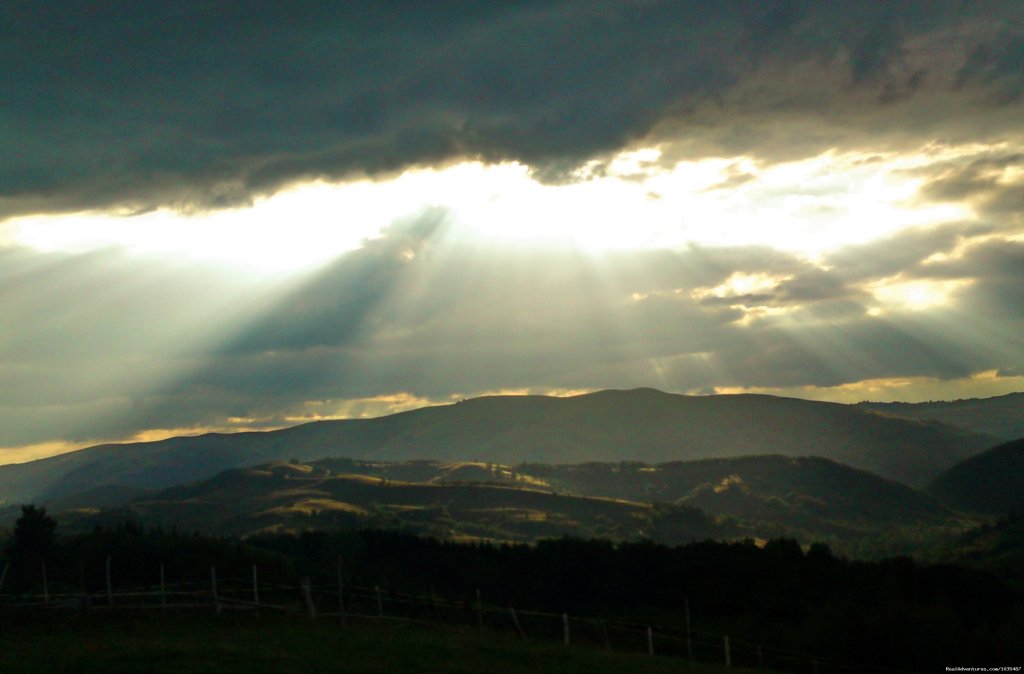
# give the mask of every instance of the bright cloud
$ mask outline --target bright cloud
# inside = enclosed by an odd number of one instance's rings
[[[923,402],[937,400],[952,400],[976,397],[982,398],[1024,391],[1024,376],[1001,376],[995,371],[979,372],[969,377],[947,380],[925,377],[872,379],[831,387],[722,387],[715,392],[725,394],[757,393],[845,403],[855,403],[863,401],[884,402]]]
[[[928,148],[915,155],[826,154],[806,160],[763,166],[746,157],[679,162],[667,169],[659,168],[657,147],[623,152],[610,159],[603,174],[566,184],[546,185],[535,181],[525,165],[464,163],[445,168],[410,170],[392,179],[335,184],[315,183],[293,187],[243,208],[185,213],[165,209],[136,215],[97,212],[16,218],[2,225],[10,242],[42,251],[81,252],[110,246],[140,253],[171,253],[276,271],[296,270],[318,265],[375,237],[392,221],[429,207],[444,207],[466,231],[488,242],[524,241],[537,245],[568,245],[587,250],[662,248],[693,244],[717,246],[764,245],[813,257],[841,246],[869,241],[907,228],[972,217],[967,205],[922,203],[913,200],[923,181],[911,171],[934,159],[946,160],[960,150]]]
[[[944,306],[949,304],[955,292],[970,285],[972,280],[953,280],[945,281],[923,280],[906,281],[882,280],[868,286],[869,290],[879,302],[879,306],[873,315],[878,315],[887,311],[896,310],[923,311]]]

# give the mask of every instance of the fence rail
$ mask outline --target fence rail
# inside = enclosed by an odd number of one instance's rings
[[[0,571],[0,612],[52,610],[78,611],[129,610],[205,610],[218,612],[272,612],[304,616],[308,619],[337,620],[342,629],[351,623],[402,623],[434,628],[476,628],[482,631],[509,633],[523,639],[560,641],[567,646],[583,645],[610,650],[634,652],[745,667],[766,668],[798,674],[843,674],[849,672],[877,672],[885,674],[914,674],[910,670],[843,661],[838,659],[787,650],[691,628],[688,602],[683,625],[667,625],[522,608],[511,603],[501,606],[487,603],[478,591],[473,599],[449,599],[433,593],[408,593],[380,587],[350,586],[342,583],[340,570],[337,582],[314,584],[307,577],[297,584],[261,581],[258,568],[253,566],[251,578],[220,577],[211,565],[209,579],[168,582],[162,564],[159,569],[159,583],[115,588],[108,562],[104,589],[71,591],[49,592],[45,574],[43,592],[4,594],[1,586],[9,568]]]

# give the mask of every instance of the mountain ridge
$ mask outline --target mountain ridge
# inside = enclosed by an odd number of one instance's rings
[[[648,389],[606,390],[571,397],[527,396],[489,396],[367,419],[323,420],[272,431],[182,436],[144,443],[104,444],[37,461],[0,467],[0,492],[7,501],[58,497],[109,483],[141,488],[161,488],[206,478],[226,469],[285,459],[311,460],[335,456],[399,461],[421,459],[565,463],[630,460],[656,462],[764,454],[824,457],[913,485],[922,485],[958,461],[997,443],[991,438],[933,421],[906,419],[842,404],[754,394],[689,396]]]
[[[1024,392],[1014,392],[1007,394],[985,398],[969,398],[950,401],[931,401],[915,403],[897,402],[859,402],[856,406],[907,418],[939,421],[978,433],[990,435],[1005,441],[1024,437]]]

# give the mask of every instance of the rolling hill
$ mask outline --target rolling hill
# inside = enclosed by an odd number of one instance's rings
[[[227,471],[204,481],[141,495],[104,510],[87,503],[112,497],[107,491],[90,490],[77,499],[58,499],[46,505],[73,531],[130,519],[186,531],[197,530],[212,534],[248,536],[259,533],[370,527],[405,530],[450,539],[486,539],[529,541],[566,535],[626,540],[645,538],[672,544],[707,538],[750,538],[795,537],[804,542],[827,541],[843,549],[898,528],[956,528],[959,517],[929,496],[901,484],[821,458],[760,456],[660,464],[592,463],[575,465],[413,462],[378,462],[347,459],[325,459],[308,464],[281,462]]]
[[[848,405],[757,395],[685,396],[644,389],[626,391],[610,390],[572,397],[500,396],[478,398],[451,405],[424,408],[373,419],[321,421],[276,431],[179,437],[153,442],[98,446],[23,464],[0,466],[0,493],[6,502],[46,500],[109,484],[146,489],[167,487],[207,478],[227,469],[289,459],[309,460],[334,456],[384,460],[433,459],[451,461],[483,460],[512,464],[527,461],[574,463],[593,461],[632,461],[659,462],[765,454],[824,457],[912,485],[923,485],[947,467],[993,444],[993,439],[936,422],[904,419]]]
[[[1024,513],[1024,438],[1000,445],[957,464],[940,475],[928,485],[927,491],[945,503],[958,509],[993,515],[1004,515],[1011,512]]]
[[[408,482],[367,474],[334,472],[319,465],[277,462],[251,468],[230,470],[203,482],[168,489],[132,502],[122,513],[152,524],[216,534],[244,536],[270,532],[295,532],[309,529],[366,528],[398,529],[458,540],[491,539],[510,541],[528,541],[567,535],[625,540],[647,535],[653,526],[673,525],[673,542],[686,542],[692,539],[729,536],[736,533],[695,508],[656,508],[648,504],[608,498],[565,495],[523,484]]]
[[[791,528],[799,521],[810,523],[820,531],[830,522],[847,527],[861,525],[867,527],[935,521],[949,515],[949,511],[933,498],[902,484],[819,457],[788,457],[769,455],[658,464],[586,464],[553,466],[524,464],[519,470],[560,490],[589,495],[643,501],[671,502],[695,506],[713,514],[776,521]]]

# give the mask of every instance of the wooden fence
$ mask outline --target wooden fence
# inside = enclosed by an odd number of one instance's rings
[[[0,571],[0,612],[139,610],[174,610],[228,612],[274,612],[315,620],[334,620],[341,630],[353,624],[407,623],[434,628],[474,628],[482,631],[511,633],[522,639],[559,641],[567,647],[579,645],[618,651],[637,652],[733,666],[764,668],[801,674],[841,674],[852,672],[913,673],[907,670],[841,661],[832,658],[780,649],[691,628],[690,603],[681,606],[679,626],[534,610],[509,604],[501,606],[488,603],[478,589],[471,599],[444,598],[431,590],[418,594],[399,592],[389,588],[353,586],[343,583],[340,563],[336,581],[329,583],[313,583],[308,577],[293,585],[261,580],[259,568],[253,565],[249,578],[222,576],[211,565],[208,578],[170,582],[162,564],[154,571],[152,584],[133,587],[115,585],[110,557],[106,558],[103,589],[86,589],[84,581],[76,591],[51,592],[44,565],[40,572],[41,592],[4,594],[3,587],[10,565]]]

